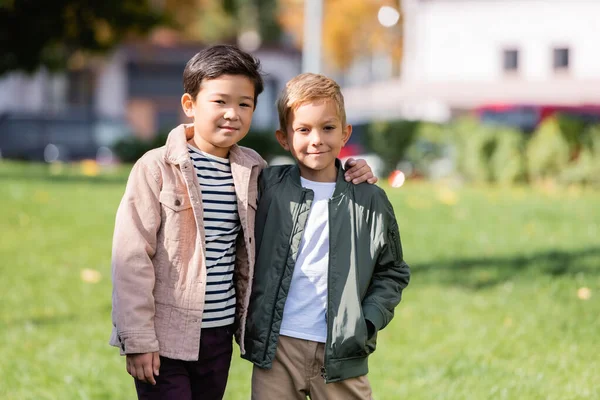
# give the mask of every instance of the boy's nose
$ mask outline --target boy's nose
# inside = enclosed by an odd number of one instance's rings
[[[321,133],[317,130],[316,129],[311,132],[309,137],[310,143],[310,144],[314,145],[318,145],[322,143]]]
[[[234,107],[230,107],[226,112],[224,115],[224,118],[230,120],[234,120],[238,118],[238,114]]]

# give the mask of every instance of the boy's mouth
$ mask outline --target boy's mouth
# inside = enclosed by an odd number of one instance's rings
[[[238,128],[228,126],[221,126],[218,128],[225,130],[232,131],[236,131],[240,129]]]

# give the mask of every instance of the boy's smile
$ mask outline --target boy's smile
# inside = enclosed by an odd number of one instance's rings
[[[255,106],[254,101],[254,85],[250,79],[241,75],[223,75],[215,79],[204,80],[195,100],[187,93],[182,96],[182,106],[187,116],[194,118],[194,136],[190,142],[199,149],[213,155],[223,158],[227,157],[230,148],[246,136],[250,127]]]
[[[290,111],[290,120],[288,125],[287,132],[277,131],[276,135],[278,140],[284,149],[288,150],[297,161],[303,177],[310,180],[320,182],[335,182],[337,174],[337,169],[335,165],[335,161],[341,149],[349,139],[352,130],[350,125],[343,126],[334,102],[326,100],[318,100],[301,104],[297,109]]]

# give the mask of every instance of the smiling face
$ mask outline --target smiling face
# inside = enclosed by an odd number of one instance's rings
[[[350,125],[344,125],[338,113],[338,109],[333,101],[323,99],[304,103],[295,109],[289,111],[289,118],[286,132],[279,130],[275,134],[282,147],[290,152],[297,161],[301,172],[301,176],[309,180],[320,182],[336,182],[337,171],[335,161],[341,150],[350,137],[352,129]]]
[[[203,81],[195,100],[188,92],[182,96],[182,105],[185,115],[194,119],[194,137],[189,141],[192,145],[205,152],[219,157],[226,158],[231,147],[245,137],[250,128],[254,109],[255,88],[253,82],[248,78],[242,75],[223,75],[217,78]]]

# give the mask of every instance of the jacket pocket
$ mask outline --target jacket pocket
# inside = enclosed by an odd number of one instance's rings
[[[361,309],[360,313],[355,312],[353,317],[346,320],[343,326],[339,326],[336,330],[334,326],[333,332],[337,332],[336,336],[332,336],[333,346],[333,354],[335,359],[345,359],[359,357],[363,357],[369,354],[367,347],[367,326]]]
[[[365,350],[368,355],[372,353],[376,350],[377,332],[378,334],[377,329],[370,337],[368,334],[368,328],[366,319],[363,318],[365,325],[366,332],[367,332],[365,344]]]
[[[189,235],[195,225],[192,207],[189,197],[187,193],[172,191],[162,191],[159,196],[159,200],[162,206],[161,218],[162,228],[165,238],[172,240],[178,240],[187,239],[186,235]]]
[[[157,279],[168,287],[175,287],[182,279],[182,270],[193,250],[196,234],[196,228],[193,210],[189,197],[186,192],[174,191],[162,191],[158,197],[161,204],[161,228],[158,235],[157,251],[155,256],[156,274]]]
[[[364,354],[370,354],[375,351],[376,346],[377,330],[369,337],[369,333],[367,321],[361,307],[361,316],[364,327],[364,340],[363,344],[364,348]]]
[[[186,192],[180,191],[161,191],[159,197],[159,201],[166,207],[176,212],[182,211],[188,209],[192,207],[191,202]]]

